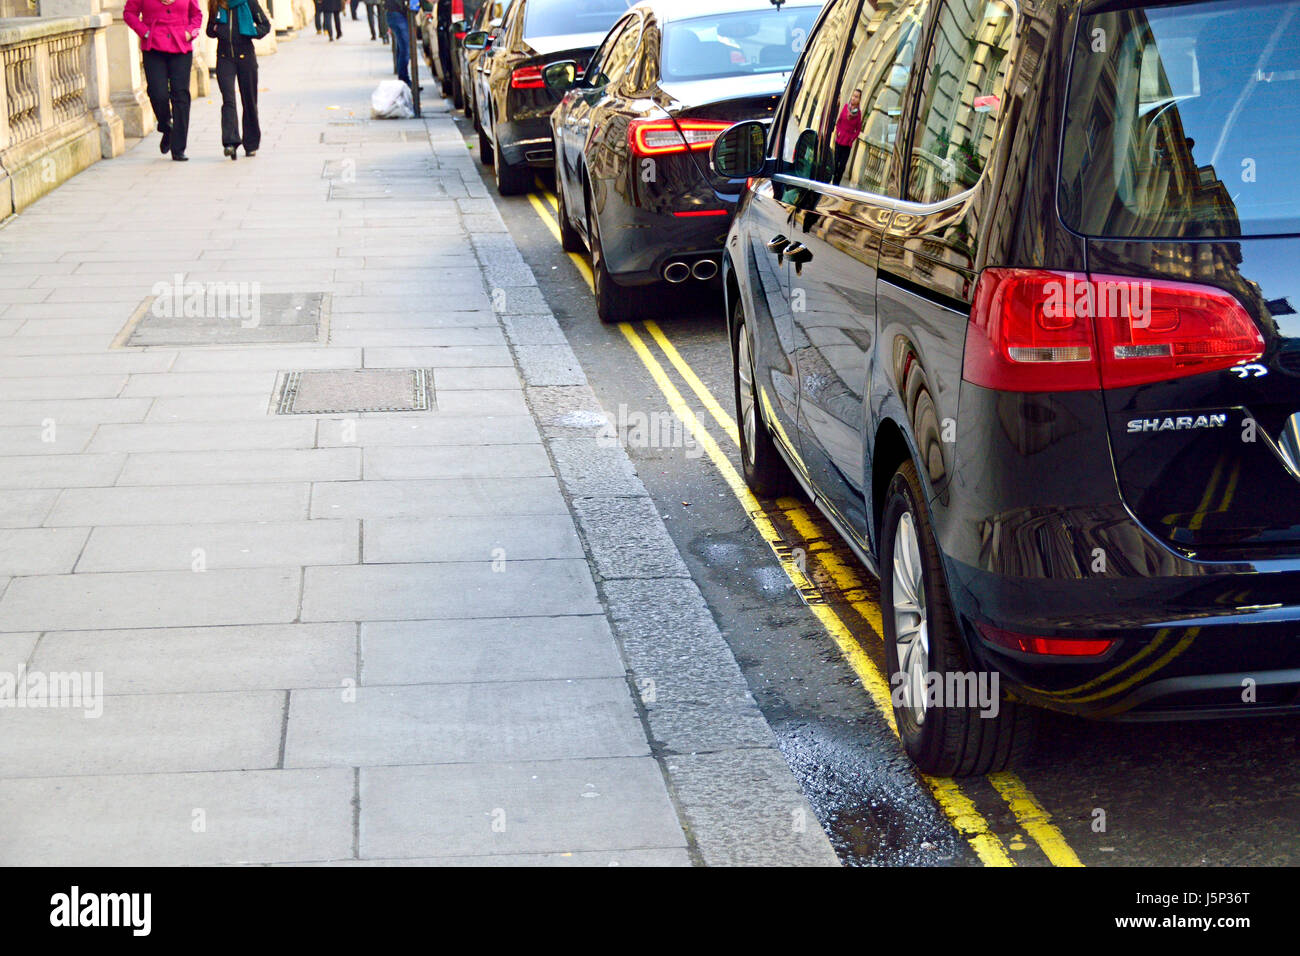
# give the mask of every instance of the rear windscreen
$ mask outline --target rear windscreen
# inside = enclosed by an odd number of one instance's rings
[[[1136,7],[1082,17],[1074,50],[1061,165],[1060,206],[1063,222],[1087,236],[1123,238],[1199,238],[1300,233],[1300,24],[1300,0],[1235,0]]]
[[[821,8],[812,6],[760,9],[738,13],[728,13],[668,22],[663,28],[662,77],[667,80],[687,80],[764,73],[787,72],[791,71]]]
[[[530,0],[525,10],[524,37],[538,37],[607,32],[631,4],[632,0]]]

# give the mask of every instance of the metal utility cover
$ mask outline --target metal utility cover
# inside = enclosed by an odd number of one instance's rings
[[[290,372],[285,375],[278,393],[277,412],[281,414],[331,414],[394,411],[426,411],[432,408],[432,375],[427,369],[363,369],[359,370],[307,370]]]
[[[169,296],[149,296],[137,309],[118,338],[116,347],[174,347],[216,345],[311,343],[324,342],[327,336],[330,300],[330,293],[262,293],[254,287],[247,289],[219,290],[221,294],[207,294],[216,285],[197,283],[195,292]]]

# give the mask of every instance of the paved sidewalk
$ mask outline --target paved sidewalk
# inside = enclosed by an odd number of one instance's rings
[[[156,136],[74,178],[0,231],[0,676],[102,675],[104,699],[72,707],[0,707],[0,864],[407,862],[450,863],[836,863],[659,517],[622,451],[594,440],[602,412],[481,181],[476,163],[445,111],[419,121],[369,122],[369,94],[388,69],[388,52],[347,19],[342,44],[303,34],[262,61],[263,147],[255,159],[221,157],[217,99],[195,101],[187,165],[159,156]],[[195,284],[246,310],[215,326],[168,315],[150,296],[185,310]],[[310,373],[338,369],[431,370],[372,384]],[[280,414],[282,404],[316,399],[325,413]],[[356,411],[424,399],[428,411]]]

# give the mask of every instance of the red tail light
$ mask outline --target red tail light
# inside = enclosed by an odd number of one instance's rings
[[[545,88],[545,83],[541,74],[542,68],[538,65],[517,67],[512,71],[510,83],[511,87],[517,89],[530,89]]]
[[[451,5],[451,18],[452,22],[459,20],[464,19],[464,7],[463,0],[452,0]]]
[[[455,39],[464,41],[463,40],[467,34],[467,31],[455,31]]]
[[[1141,385],[1229,367],[1258,359],[1264,348],[1264,339],[1246,311],[1233,296],[1218,289],[1184,283],[1109,276],[1087,276],[1038,270],[988,269],[979,277],[965,345],[963,377],[974,384],[1005,391],[1073,391]]]
[[[731,126],[730,122],[682,119],[675,122],[671,119],[659,119],[651,120],[637,119],[630,122],[628,130],[629,144],[634,154],[640,156],[657,156],[709,149],[720,134]]]
[[[1107,652],[1116,642],[1111,639],[1094,639],[1052,638],[1021,634],[979,623],[976,627],[984,637],[992,643],[1018,652],[1042,655],[1080,657],[1088,657],[1099,656]]]

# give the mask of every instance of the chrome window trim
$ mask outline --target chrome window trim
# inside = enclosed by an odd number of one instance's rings
[[[809,189],[820,193],[855,202],[864,202],[921,217],[935,215],[965,203],[979,187],[979,183],[964,192],[935,203],[921,204],[907,200],[831,184],[782,173],[777,173],[770,177],[772,181],[787,185]]]

